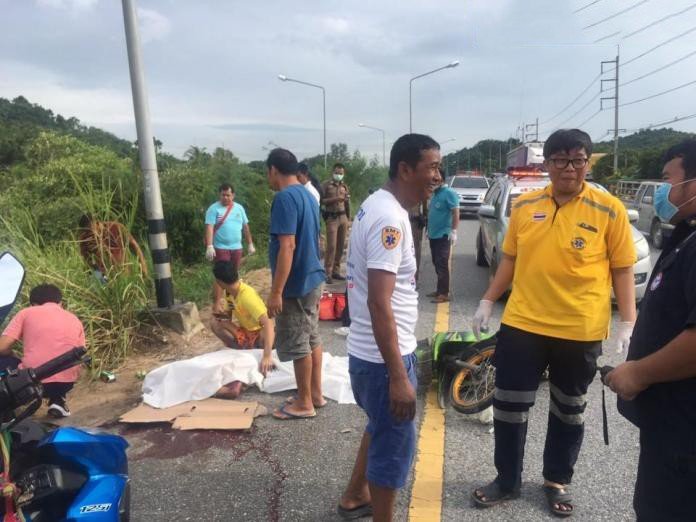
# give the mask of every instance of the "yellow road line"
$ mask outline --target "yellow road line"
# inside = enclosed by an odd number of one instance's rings
[[[436,392],[431,385],[428,391],[426,399],[417,450],[416,463],[414,473],[414,481],[409,509],[409,521],[441,521],[444,469],[445,422],[444,411],[438,407]],[[434,332],[444,332],[449,330],[449,303],[441,303],[437,304]]]

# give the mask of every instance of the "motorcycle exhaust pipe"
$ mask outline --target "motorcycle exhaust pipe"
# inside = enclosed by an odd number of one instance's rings
[[[469,363],[465,361],[457,360],[454,361],[457,366],[461,368],[465,368],[473,372],[475,372],[479,371],[480,367],[479,365]]]

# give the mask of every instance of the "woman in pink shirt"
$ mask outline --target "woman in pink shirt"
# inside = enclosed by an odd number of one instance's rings
[[[13,358],[15,367],[19,361],[13,357],[12,346],[20,340],[23,344],[23,355],[21,361],[23,367],[34,368],[74,348],[86,345],[83,326],[77,317],[63,308],[61,291],[53,285],[43,284],[32,289],[29,296],[30,306],[17,313],[0,337],[0,357],[5,363],[2,369],[13,366]],[[71,390],[79,375],[79,365],[42,380],[44,397],[48,399],[48,414],[57,418],[70,416],[70,412],[65,401],[67,393]]]

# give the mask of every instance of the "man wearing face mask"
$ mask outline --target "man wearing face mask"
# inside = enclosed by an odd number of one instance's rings
[[[326,281],[329,285],[335,280],[346,280],[340,273],[340,268],[350,216],[350,195],[348,187],[343,181],[345,174],[345,166],[340,163],[334,163],[332,179],[322,184],[321,201],[323,207],[323,214],[326,224],[326,242],[325,263]]]
[[[696,140],[689,140],[670,148],[664,158],[663,179],[665,183],[657,189],[653,202],[656,214],[664,221],[675,225],[672,236],[667,240],[661,255],[653,270],[647,291],[640,305],[640,312],[631,340],[626,361],[607,375],[606,382],[619,396],[619,411],[640,429],[640,454],[633,502],[638,521],[673,521],[694,520],[693,502],[696,495],[696,182]]]

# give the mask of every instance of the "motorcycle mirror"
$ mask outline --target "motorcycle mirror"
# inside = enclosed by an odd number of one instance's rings
[[[25,274],[25,269],[19,260],[11,252],[4,252],[0,257],[0,325],[10,312],[16,301],[23,283]]]

